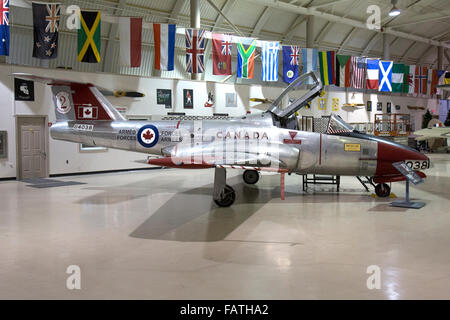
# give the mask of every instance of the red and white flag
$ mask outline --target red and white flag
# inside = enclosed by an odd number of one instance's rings
[[[437,94],[437,86],[439,79],[438,80],[437,70],[433,69],[429,69],[428,72],[428,77],[427,84],[428,88],[427,88],[429,95],[433,95]]]
[[[212,35],[213,57],[213,75],[232,75],[231,66],[231,56],[232,44],[230,35],[214,34]]]
[[[132,17],[119,17],[120,48],[120,57],[121,65],[131,67],[140,67],[141,63],[142,30],[142,18]]]
[[[358,57],[352,56],[351,59],[351,87],[360,89],[365,88],[366,64],[366,58],[362,57]]]
[[[379,88],[379,59],[367,59],[367,89],[378,90]]]
[[[427,67],[423,66],[417,66],[415,70],[415,93],[418,94],[427,94],[427,83],[428,71]]]

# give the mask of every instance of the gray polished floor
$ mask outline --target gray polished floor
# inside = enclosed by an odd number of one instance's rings
[[[0,183],[0,298],[52,299],[111,298],[138,299],[418,299],[450,299],[450,155],[432,155],[434,166],[424,184],[410,188],[413,198],[423,200],[428,204],[420,210],[389,207],[390,199],[376,199],[366,192],[355,178],[342,178],[341,193],[331,192],[331,187],[316,187],[315,192],[301,193],[301,176],[287,176],[286,201],[279,199],[279,175],[264,176],[256,186],[244,186],[237,172],[230,172],[229,182],[238,192],[238,200],[232,208],[217,208],[211,201],[212,170],[158,170],[70,177],[57,179],[82,182],[87,184],[39,189],[27,187],[27,183],[11,181]],[[81,271],[81,290],[68,290],[66,269],[72,265],[79,266]],[[367,268],[372,265],[379,266],[381,288],[369,290],[366,284],[368,277]],[[393,184],[393,190],[399,197],[403,196],[404,184]]]

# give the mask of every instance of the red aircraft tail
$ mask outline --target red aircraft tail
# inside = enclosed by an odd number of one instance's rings
[[[18,73],[14,74],[14,77],[46,83],[52,87],[53,99],[55,107],[55,112],[57,121],[67,121],[76,120],[93,121],[97,120],[116,121],[124,121],[125,119],[112,105],[94,85],[89,83],[83,83],[65,80],[41,77],[29,74]]]

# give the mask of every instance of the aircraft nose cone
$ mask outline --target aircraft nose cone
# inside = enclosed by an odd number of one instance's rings
[[[391,142],[387,141],[378,141],[378,148],[377,165],[376,174],[379,175],[385,175],[398,174],[398,171],[393,167],[392,163],[403,161],[419,161],[430,160],[427,156],[409,147]]]
[[[430,160],[427,156],[409,147],[389,142],[378,142],[378,159],[384,161],[388,161],[395,162],[409,160]]]

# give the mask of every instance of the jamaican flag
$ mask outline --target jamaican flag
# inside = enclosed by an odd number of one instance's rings
[[[80,27],[78,30],[78,61],[81,62],[94,63],[98,63],[101,61],[100,52],[100,38],[101,32],[100,21],[101,11],[80,11]]]

